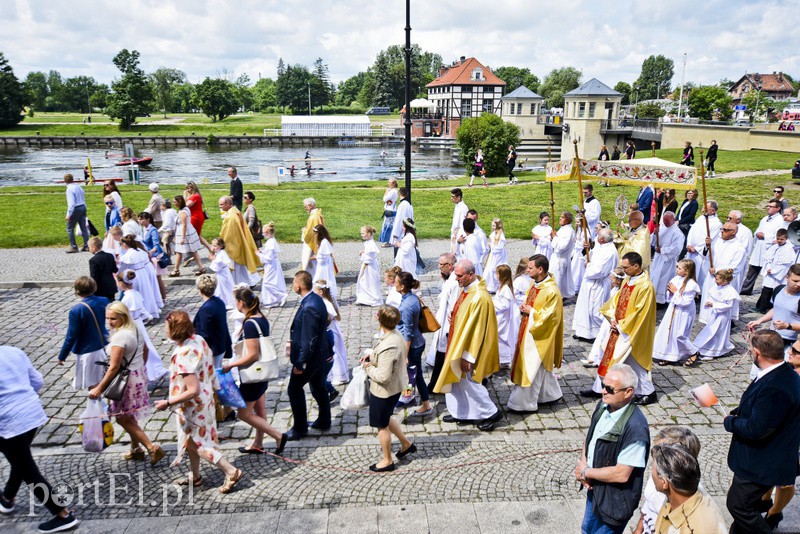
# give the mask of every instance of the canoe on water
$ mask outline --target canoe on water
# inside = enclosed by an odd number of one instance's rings
[[[148,157],[139,158],[133,157],[133,164],[143,166],[147,166],[151,164],[154,158]],[[131,165],[130,159],[123,159],[114,164],[117,166],[122,166]]]
[[[406,171],[402,169],[392,169],[390,170],[378,170],[373,172],[380,173],[403,173]],[[411,172],[414,173],[422,173],[429,172],[428,169],[412,169]]]
[[[125,180],[122,178],[117,178],[95,178],[94,185],[103,185],[106,181],[118,182],[122,182]],[[73,183],[90,183],[90,180],[73,180]],[[54,183],[61,183],[61,184],[65,183],[63,179],[59,180],[54,180]]]

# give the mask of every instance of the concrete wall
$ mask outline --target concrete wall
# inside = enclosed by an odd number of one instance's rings
[[[800,153],[800,132],[791,132],[739,127],[665,123],[662,132],[661,148],[683,148],[687,140],[692,142],[694,147],[698,147],[698,143],[702,143],[703,147],[707,147],[711,144],[711,140],[716,140],[722,150],[750,150],[754,149],[793,152]]]

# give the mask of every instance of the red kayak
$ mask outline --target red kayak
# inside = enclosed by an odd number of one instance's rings
[[[153,157],[147,157],[139,158],[133,157],[133,164],[142,166],[146,166],[153,162]],[[131,159],[123,159],[114,164],[117,166],[124,166],[131,165]]]

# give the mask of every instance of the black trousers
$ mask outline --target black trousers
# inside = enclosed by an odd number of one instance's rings
[[[428,388],[429,392],[433,392],[433,389],[437,382],[440,374],[443,367],[446,353],[437,350],[435,354],[435,360],[433,369],[430,380],[428,384]]]
[[[747,273],[740,292],[740,295],[752,295],[754,289],[755,283],[762,269],[763,268],[759,266],[749,265]]]
[[[774,288],[762,287],[761,294],[756,304],[758,311],[762,313],[766,313],[773,308],[772,299]]]
[[[515,177],[513,172],[515,167],[515,162],[510,162],[508,163],[507,164],[507,168],[509,179],[510,181],[514,179],[514,177]]]
[[[329,396],[325,386],[326,375],[325,370],[325,365],[310,369],[308,368],[301,374],[291,373],[287,390],[294,421],[293,427],[295,431],[303,434],[308,431],[308,425],[307,408],[304,387],[308,383],[312,396],[318,404],[318,417],[317,421],[320,426],[328,426],[331,421],[331,413]]]
[[[6,499],[13,500],[16,496],[23,482],[34,485],[34,495],[54,515],[59,513],[64,509],[53,501],[52,487],[41,474],[31,454],[31,444],[38,430],[33,429],[25,433],[6,439],[0,437],[0,451],[7,459],[10,465],[10,473],[3,494]],[[42,487],[47,488],[47,495]]]
[[[734,520],[730,528],[730,534],[768,534],[773,532],[762,515],[756,508],[760,503],[762,497],[771,487],[748,481],[734,474],[733,479],[727,497],[727,508]]]

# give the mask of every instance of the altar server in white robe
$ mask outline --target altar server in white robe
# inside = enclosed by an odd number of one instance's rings
[[[401,240],[397,242],[398,250],[395,260],[394,265],[400,267],[401,271],[409,272],[417,279],[416,269],[417,261],[417,246],[416,229],[413,219],[406,218],[403,222],[403,236]]]
[[[597,367],[602,359],[603,354],[610,334],[611,328],[610,322],[603,316],[602,323],[591,349],[588,357],[579,361],[587,367]],[[614,297],[616,293],[620,290],[621,284],[625,276],[624,271],[619,267],[615,267],[609,277],[611,288],[609,294],[609,299]]]
[[[772,303],[773,293],[775,288],[784,283],[790,267],[794,264],[796,255],[793,247],[788,241],[788,230],[781,228],[776,234],[776,243],[769,248],[766,254],[766,260],[763,272],[763,282],[761,294],[756,304],[756,308],[762,313],[766,313],[773,307]]]
[[[532,243],[535,248],[534,253],[543,255],[549,259],[552,253],[552,244],[553,230],[550,224],[550,216],[548,212],[544,211],[539,214],[539,224],[532,228],[531,233],[532,239]]]
[[[701,302],[705,302],[711,290],[717,286],[714,277],[716,270],[731,269],[735,275],[731,284],[735,291],[743,276],[747,258],[745,249],[735,237],[738,227],[733,222],[729,221],[723,225],[720,238],[712,242],[711,247],[714,269],[709,268],[707,263],[703,264],[707,266],[707,275],[703,284]],[[711,309],[701,306],[698,320],[703,323],[710,321]],[[730,313],[731,319],[736,320],[739,316],[739,301],[737,300],[733,305]]]
[[[461,291],[454,274],[455,255],[451,253],[444,253],[438,257],[438,267],[443,281],[439,295],[436,316],[437,321],[442,327],[434,333],[433,341],[430,345],[426,363],[433,368],[429,386],[429,392],[435,385],[442,367],[447,347],[447,334],[449,334],[451,314],[455,302]]]
[[[487,290],[491,293],[495,293],[499,285],[496,270],[499,265],[508,265],[508,261],[506,247],[506,238],[504,232],[502,219],[496,218],[492,222],[492,232],[488,240],[489,251],[488,258],[484,271]]]
[[[455,188],[451,190],[451,200],[454,204],[454,208],[450,231],[451,249],[451,253],[457,253],[459,245],[457,240],[463,229],[462,224],[467,215],[469,208],[463,200],[463,191],[459,188]]]
[[[380,250],[374,240],[375,228],[371,226],[363,226],[360,231],[360,234],[364,243],[364,248],[360,253],[361,265],[357,279],[356,290],[356,304],[371,306],[379,306],[383,304],[383,300],[380,276],[380,267],[378,258]]]
[[[476,276],[483,277],[483,268],[480,262],[483,251],[483,247],[479,237],[475,233],[475,221],[468,218],[463,221],[463,228],[466,235],[463,245],[464,259],[467,259],[474,264]]]
[[[567,212],[563,212],[559,219],[559,223],[560,227],[552,241],[553,252],[551,258],[550,267],[550,271],[556,282],[563,298],[571,298],[575,296],[574,282],[571,270],[571,256],[574,249],[575,236],[575,232],[571,226],[573,218],[571,213]]]
[[[653,359],[660,365],[666,365],[671,362],[679,362],[695,353],[695,349],[690,339],[696,313],[695,306],[695,296],[699,294],[700,288],[695,279],[694,262],[684,258],[678,262],[675,269],[676,275],[669,282],[667,288],[669,304],[656,333],[654,341]]]
[[[694,261],[697,275],[697,281],[702,289],[707,271],[702,268],[706,257],[706,239],[707,235],[706,220],[705,216],[699,216],[691,227],[687,236],[687,252],[685,257]],[[710,232],[711,242],[719,236],[722,224],[716,214],[717,203],[712,200],[707,202],[706,206],[706,210]]]
[[[548,272],[550,263],[545,256],[536,254],[529,258],[529,274],[532,278],[533,282],[526,296],[526,302],[519,308],[522,317],[511,370],[511,380],[515,384],[509,396],[507,407],[510,411],[527,412],[536,412],[540,404],[554,402],[562,397],[562,392],[554,371],[561,366],[563,355],[563,299],[553,278]]]
[[[480,226],[478,222],[478,214],[476,210],[470,209],[467,213],[467,218],[472,219],[475,223],[475,228],[474,233],[477,237],[480,243],[481,249],[481,257],[480,262],[485,265],[488,256],[490,251],[488,243],[488,237],[484,230]]]
[[[313,228],[316,238],[317,248],[315,254],[310,258],[316,261],[316,266],[314,272],[313,281],[322,280],[327,280],[327,286],[334,301],[338,297],[338,292],[336,278],[337,271],[333,254],[332,239],[326,227],[322,225],[318,225]]]
[[[765,255],[767,250],[774,242],[777,230],[784,227],[784,221],[780,213],[782,204],[780,200],[774,199],[769,201],[767,208],[767,214],[761,220],[754,234],[754,242],[751,254],[749,260],[749,264],[746,276],[740,290],[740,294],[745,295],[752,295],[756,281],[765,263]]]
[[[214,253],[209,267],[213,271],[217,278],[217,284],[214,295],[222,300],[225,304],[227,310],[235,309],[235,299],[233,294],[234,286],[232,271],[234,267],[234,263],[225,250],[225,241],[221,238],[214,238],[211,243]]]
[[[528,288],[532,282],[532,278],[527,273],[529,260],[526,256],[520,259],[515,272],[513,283],[513,289],[516,303],[519,306],[524,303]]]
[[[398,254],[400,243],[403,236],[403,222],[406,218],[414,220],[414,212],[413,207],[408,200],[408,190],[405,186],[398,189],[398,200],[396,206],[397,208],[391,234],[391,242],[394,247],[394,256]],[[415,273],[415,268],[407,272]]]
[[[514,297],[512,275],[510,267],[504,264],[497,267],[495,274],[499,280],[499,287],[493,298],[496,313],[498,320],[499,354],[501,369],[510,367],[517,339],[520,322],[520,310]]]
[[[284,275],[279,257],[280,249],[277,241],[275,238],[275,223],[271,221],[265,225],[263,230],[265,241],[259,252],[259,256],[263,263],[263,276],[260,297],[261,307],[270,307],[283,306],[287,298],[287,290]]]
[[[578,294],[573,317],[572,327],[576,337],[591,341],[597,337],[604,320],[603,316],[600,312],[601,306],[609,299],[611,284],[609,276],[616,267],[618,262],[617,248],[613,242],[613,234],[610,229],[604,228],[598,232],[595,246],[590,253],[590,259],[584,275],[584,281]]]
[[[656,303],[662,305],[667,302],[667,286],[670,280],[674,276],[677,259],[682,249],[684,238],[676,223],[674,213],[668,211],[663,214],[661,223],[650,240],[655,247],[655,254],[650,269],[650,276],[656,292]]]
[[[716,282],[709,294],[701,299],[701,310],[708,308],[711,312],[707,323],[692,342],[696,352],[684,362],[684,366],[691,367],[698,365],[700,359],[710,359],[723,356],[734,350],[735,346],[730,341],[731,313],[734,304],[739,302],[740,296],[731,283],[734,277],[732,269],[720,269],[715,272],[714,277]]]
[[[602,209],[599,201],[594,197],[592,184],[586,184],[583,186],[584,204],[584,211],[588,227],[587,227],[591,240],[595,240],[597,233],[597,226],[601,219]],[[579,226],[577,231],[583,232],[582,231]]]

